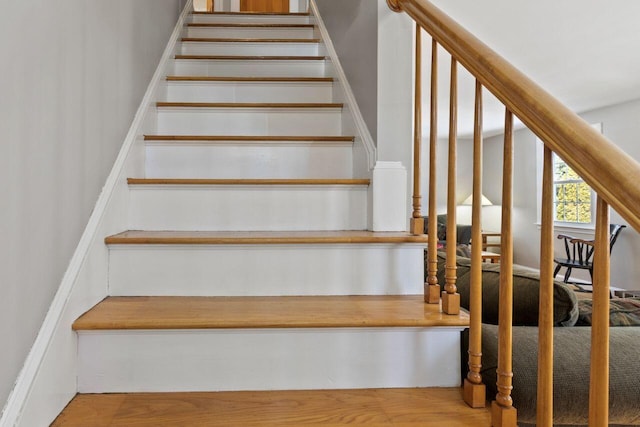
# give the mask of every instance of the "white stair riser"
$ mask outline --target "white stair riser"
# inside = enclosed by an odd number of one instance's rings
[[[308,16],[284,15],[257,15],[253,16],[247,15],[217,14],[194,14],[192,17],[191,22],[198,23],[262,23],[285,24],[310,24],[312,19]]]
[[[425,387],[455,387],[460,385],[460,328],[337,328],[332,329],[199,330],[181,331],[104,331],[79,334],[79,353],[78,392],[83,393],[219,391]]]
[[[195,231],[208,230],[229,231],[346,230],[365,230],[367,226],[367,200],[368,186],[259,186],[243,185],[191,186],[131,185],[130,230],[186,230]]]
[[[217,178],[222,179],[245,178],[352,178],[352,143],[336,144],[323,142],[294,144],[286,142],[268,142],[249,144],[237,142],[219,143],[178,143],[174,144],[146,143],[146,178]]]
[[[296,295],[359,295],[418,294],[423,291],[423,255],[424,245],[416,244],[297,244],[288,245],[275,244],[271,245],[110,245],[109,295],[126,296],[155,295],[176,296],[273,296]]]
[[[178,75],[233,77],[237,76],[244,77],[325,77],[325,60],[191,60],[179,59],[174,61],[173,74]]]
[[[318,56],[318,43],[294,43],[290,42],[282,43],[275,43],[271,42],[267,43],[239,42],[183,42],[181,50],[184,55],[227,55],[268,56]]]
[[[157,130],[161,134],[223,135],[290,135],[318,135],[337,136],[341,134],[341,123],[342,111],[338,108],[307,108],[299,109],[277,108],[159,108]]]
[[[292,38],[309,39],[314,38],[314,28],[310,27],[290,27],[286,28],[270,27],[188,27],[187,33],[187,37],[202,38]]]
[[[324,103],[332,101],[332,82],[180,82],[172,81],[167,83],[167,101],[190,102],[263,102],[267,103],[290,102],[315,102]]]

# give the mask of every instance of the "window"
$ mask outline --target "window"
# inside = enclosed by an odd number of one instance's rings
[[[554,215],[555,224],[559,227],[584,228],[590,229],[594,227],[595,194],[588,184],[568,165],[557,155],[553,154]],[[541,193],[543,148],[543,142],[538,140],[537,189],[537,224],[540,224]],[[602,123],[591,125],[600,132],[602,132]]]
[[[593,192],[589,185],[585,183],[581,177],[568,165],[554,153],[553,157],[554,189],[554,219],[556,222],[573,224],[588,225],[592,224]]]

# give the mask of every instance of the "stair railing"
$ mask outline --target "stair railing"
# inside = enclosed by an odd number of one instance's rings
[[[512,233],[513,131],[514,114],[544,142],[541,242],[537,417],[537,425],[551,427],[553,423],[553,190],[552,153],[557,153],[597,194],[596,227],[590,385],[589,426],[608,425],[609,321],[609,205],[636,229],[640,230],[640,165],[579,117],[441,11],[427,0],[386,0],[393,11],[407,13],[416,23],[416,118],[414,144],[414,158],[420,158],[421,125],[420,120],[421,89],[420,76],[421,68],[420,47],[423,28],[432,38],[430,118],[428,235],[437,236],[436,210],[437,70],[437,47],[442,46],[451,56],[450,124],[449,129],[447,256],[442,306],[445,313],[457,314],[455,234],[455,201],[457,97],[457,65],[461,65],[476,78],[474,126],[472,232],[472,242],[481,242],[482,144],[482,89],[487,88],[505,107],[500,276],[499,343],[497,378],[497,395],[492,404],[492,426],[516,426],[517,412],[512,403],[512,311],[513,237]],[[464,399],[472,407],[485,406],[485,390],[481,374],[482,270],[481,245],[475,244],[472,248],[470,303],[469,370],[464,386]],[[425,301],[439,304],[436,248],[437,238],[429,239]],[[422,232],[417,220],[420,215],[420,163],[418,159],[414,164],[414,205],[412,233]]]

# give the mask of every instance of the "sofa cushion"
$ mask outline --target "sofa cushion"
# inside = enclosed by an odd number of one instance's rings
[[[539,271],[518,265],[513,265],[513,325],[534,326],[538,325],[539,301]],[[483,291],[483,310],[482,319],[483,323],[498,324],[499,300],[500,264],[482,263]],[[556,281],[554,285],[554,325],[559,326],[574,326],[578,317],[577,300],[574,291],[564,284]],[[464,258],[458,258],[459,271],[457,285],[461,298],[461,306],[467,309],[469,308],[470,267],[471,263],[470,259]]]
[[[554,328],[554,426],[569,425],[586,425],[588,421],[590,352],[591,327],[574,327],[570,328]],[[609,419],[610,425],[640,425],[640,376],[637,371],[637,362],[640,351],[640,328],[610,328],[610,406]],[[536,420],[537,355],[538,327],[513,327],[513,388],[512,393],[513,403],[518,412],[518,425],[533,424]],[[483,381],[487,386],[487,397],[496,396],[496,371],[498,356],[498,326],[485,324],[482,328]]]
[[[610,326],[640,326],[640,299],[631,298],[627,299],[614,299],[610,300]],[[593,301],[590,299],[578,300],[579,316],[576,326],[590,326],[592,322]]]

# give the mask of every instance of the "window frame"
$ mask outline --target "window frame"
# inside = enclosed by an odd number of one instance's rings
[[[595,209],[596,195],[594,190],[589,186],[591,198],[591,223],[586,223],[563,221],[559,221],[555,219],[555,211],[554,214],[554,227],[558,229],[577,230],[595,230]],[[543,164],[543,159],[544,143],[536,136],[537,154],[537,226],[541,225],[542,176]],[[585,183],[584,179],[562,180],[556,180],[554,172],[553,182],[554,196],[554,210],[556,205],[555,194],[555,187],[557,183]],[[590,124],[593,127],[602,134],[602,123]],[[566,164],[560,157],[553,153],[553,165],[555,169],[556,158]]]

